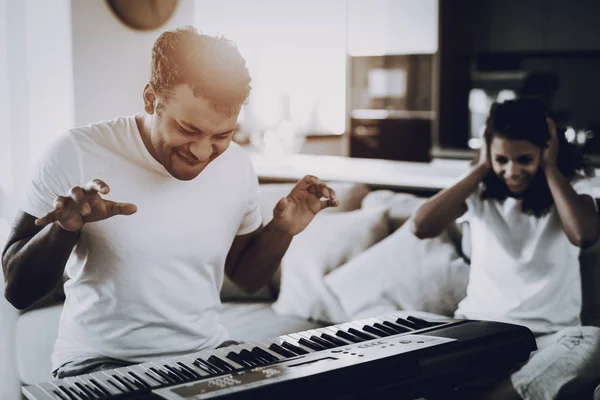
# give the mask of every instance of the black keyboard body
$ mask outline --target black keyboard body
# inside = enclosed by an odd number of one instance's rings
[[[24,387],[23,392],[29,400],[161,399],[178,400],[197,400],[207,398],[249,399],[260,398],[329,398],[338,399],[381,398],[410,399],[448,392],[471,382],[504,375],[527,360],[536,347],[534,335],[525,327],[503,323],[467,320],[447,322],[426,321],[399,313],[390,314],[282,336],[275,338],[177,357]]]

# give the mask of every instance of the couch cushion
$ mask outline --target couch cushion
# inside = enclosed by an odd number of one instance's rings
[[[345,212],[355,210],[359,208],[363,199],[370,190],[366,185],[362,184],[339,182],[328,182],[327,184],[335,191],[340,203],[338,207],[325,209],[322,213],[330,213]],[[264,224],[268,223],[272,218],[272,213],[275,206],[280,199],[288,195],[296,183],[277,183],[275,184],[261,184],[261,198],[260,203],[261,211],[263,216]],[[225,277],[221,292],[221,299],[224,301],[271,301],[275,299],[278,286],[272,290],[266,286],[255,293],[251,294],[245,293],[236,286],[232,281]]]
[[[38,309],[28,312],[19,316],[16,326],[16,344],[15,349],[17,361],[17,366],[22,382],[26,384],[31,384],[53,379],[51,373],[51,356],[56,339],[58,335],[58,327],[62,306],[56,304],[55,306]]]
[[[391,235],[325,277],[325,284],[337,298],[350,319],[356,319],[375,310],[379,313],[383,311],[396,309],[425,311],[437,314],[452,315],[461,299],[465,297],[469,274],[469,267],[460,256],[447,231],[435,238],[419,240],[412,233],[408,222]]]
[[[389,210],[390,229],[392,232],[396,230],[406,222],[411,216],[418,206],[424,203],[427,199],[407,193],[399,193],[388,190],[377,190],[371,192],[364,197],[361,207],[364,208],[371,208],[384,207]]]
[[[292,316],[283,316],[275,314],[271,307],[271,303],[267,302],[231,302],[227,303],[223,303],[220,313],[221,322],[228,331],[232,339],[242,341],[253,341],[262,339],[271,338],[285,334],[316,328],[322,326],[316,323]]]
[[[387,236],[389,232],[387,216],[387,210],[382,208],[365,209],[342,213],[321,214],[317,215],[309,226],[294,239],[281,263],[281,284],[278,298],[273,306],[276,313],[282,315],[292,315],[303,318],[318,320],[331,320],[329,316],[323,314],[323,304],[329,300],[323,297],[326,293],[323,283],[323,277],[331,271],[348,261]]]
[[[58,333],[60,314],[62,310],[61,305],[34,310],[19,316],[16,326],[16,346],[15,350],[19,375],[22,382],[26,384],[33,384],[53,379],[51,372],[51,356]],[[234,340],[251,341],[279,336],[285,334],[319,327],[320,325],[297,318],[276,315],[271,308],[271,303],[267,302],[224,303],[220,310],[221,322]]]

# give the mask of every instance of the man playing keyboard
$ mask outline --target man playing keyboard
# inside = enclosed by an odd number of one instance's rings
[[[231,141],[241,107],[249,95],[251,77],[235,45],[227,39],[199,34],[192,27],[162,33],[152,48],[151,78],[142,91],[144,112],[71,130],[54,142],[38,165],[2,255],[6,297],[17,309],[27,308],[60,284],[64,273],[70,278],[65,285],[66,298],[52,360],[54,377],[61,378],[217,347],[227,342],[227,334],[218,321],[219,291],[225,275],[247,292],[256,291],[270,280],[294,236],[305,228],[320,210],[338,204],[335,193],[316,177],[306,176],[274,209],[274,220],[264,227],[258,205],[259,189],[257,176],[242,149]]]

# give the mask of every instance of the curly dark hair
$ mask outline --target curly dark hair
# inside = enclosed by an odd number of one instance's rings
[[[516,100],[512,100],[493,104],[487,119],[484,139],[489,146],[494,136],[517,140],[526,140],[541,148],[547,148],[550,137],[546,118],[550,113],[547,107],[539,100],[528,98],[521,98]],[[558,130],[557,135],[559,146],[557,161],[557,167],[567,180],[572,182],[595,175],[595,169],[591,162],[582,155],[577,146],[567,141],[563,131]],[[548,213],[551,209],[554,202],[544,171],[540,168],[525,191],[521,196],[523,200],[522,207],[523,212],[539,217]],[[493,170],[483,179],[482,199],[494,199],[505,200],[511,193],[503,180],[501,180]]]
[[[163,32],[154,43],[152,50],[151,73],[151,82],[162,100],[167,100],[170,96],[170,91],[174,86],[184,83],[188,84],[196,96],[201,96],[209,100],[216,110],[232,114],[238,112],[249,96],[251,78],[247,68],[245,59],[241,56],[235,43],[222,36],[212,36],[200,33],[195,27],[187,27]]]

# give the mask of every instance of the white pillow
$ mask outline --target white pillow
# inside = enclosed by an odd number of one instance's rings
[[[389,210],[390,229],[393,232],[405,223],[412,215],[417,208],[427,200],[426,198],[420,197],[407,193],[399,193],[388,190],[377,190],[371,192],[365,196],[362,202],[362,208],[384,207]]]
[[[316,320],[323,320],[324,315],[323,308],[331,306],[322,278],[331,271],[345,263],[388,235],[387,210],[380,208],[357,211],[318,214],[307,228],[294,238],[281,264],[281,283],[278,300],[272,306],[276,314],[291,315]]]
[[[341,307],[347,316],[352,320],[369,314],[371,309],[382,310],[398,309],[424,311],[444,315],[452,315],[460,301],[464,298],[468,281],[469,267],[459,255],[454,242],[446,230],[436,238],[420,240],[412,234],[410,220],[399,229],[380,242],[325,277],[325,285],[338,300]]]
[[[324,210],[320,213],[331,213],[355,210],[359,208],[364,197],[369,193],[369,189],[366,185],[353,183],[341,182],[328,182],[327,184],[336,192],[340,205],[336,207],[331,207]],[[239,287],[225,276],[221,290],[220,295],[222,301],[271,301],[275,299],[278,288],[278,276],[274,278],[271,285],[266,285],[255,293],[251,294],[244,293]],[[295,183],[273,183],[271,184],[261,184],[260,202],[259,203],[263,217],[263,224],[265,225],[273,219],[273,210],[279,200],[288,195],[295,185]]]

